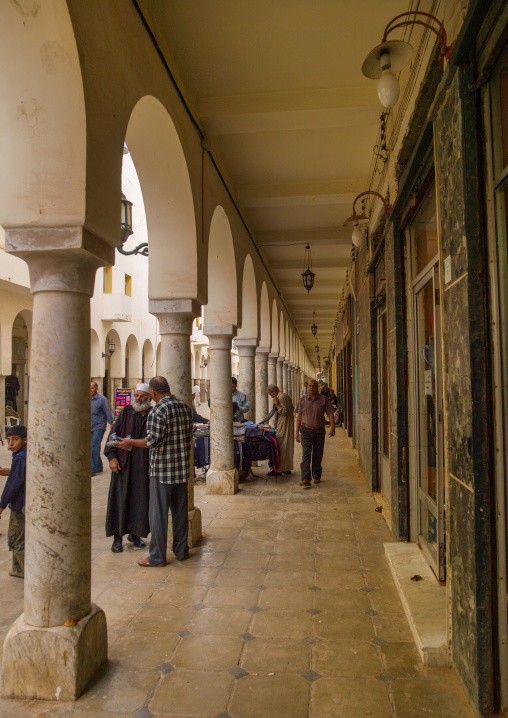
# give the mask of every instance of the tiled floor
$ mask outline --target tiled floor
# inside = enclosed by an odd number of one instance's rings
[[[109,666],[97,683],[74,704],[0,701],[1,718],[78,716],[96,718],[167,716],[182,718],[355,718],[366,715],[374,718],[432,716],[439,718],[467,718],[472,715],[452,670],[423,668],[415,648],[383,554],[383,542],[390,539],[384,520],[377,512],[347,439],[341,434],[326,442],[323,483],[306,491],[299,487],[299,474],[276,481],[265,479],[266,467],[254,469],[261,478],[243,485],[236,497],[205,496],[203,484],[196,486],[196,503],[202,511],[205,537],[183,565],[173,560],[165,568],[141,569],[135,562],[143,553],[128,549],[118,556],[110,552],[111,540],[104,537],[104,518],[109,476],[103,474],[93,481],[93,599],[107,612],[109,636]],[[0,631],[5,632],[22,609],[22,581],[7,576],[10,562],[5,539],[6,521],[2,521],[0,544]]]

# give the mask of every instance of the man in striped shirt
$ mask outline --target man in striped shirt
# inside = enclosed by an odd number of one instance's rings
[[[162,566],[166,565],[166,554],[168,527],[168,510],[171,509],[173,532],[173,551],[179,561],[184,561],[188,556],[187,538],[188,532],[188,504],[187,485],[190,467],[190,456],[193,422],[192,409],[182,401],[171,394],[169,385],[165,377],[155,377],[149,382],[150,395],[156,405],[151,411],[147,420],[145,439],[124,439],[116,448],[127,449],[132,446],[150,449],[150,493],[149,516],[151,535],[149,556],[137,562],[142,567]]]

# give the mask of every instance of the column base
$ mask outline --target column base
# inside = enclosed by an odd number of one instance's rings
[[[74,701],[84,692],[101,666],[107,661],[107,626],[104,611],[93,603],[91,612],[74,626],[37,627],[26,624],[23,613],[13,624],[6,637],[3,648],[2,679],[2,694],[3,698]]]
[[[192,548],[198,544],[202,536],[202,526],[201,513],[200,509],[196,507],[188,512],[189,525],[188,538],[188,547]]]
[[[227,495],[235,494],[238,490],[238,472],[235,468],[234,470],[209,470],[206,475],[206,494]]]

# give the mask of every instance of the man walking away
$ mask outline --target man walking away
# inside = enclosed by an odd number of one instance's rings
[[[200,406],[200,388],[196,382],[192,388],[192,395],[194,404],[196,408]]]
[[[104,452],[109,461],[109,466],[112,471],[106,519],[106,537],[115,536],[111,549],[113,553],[123,552],[122,538],[126,534],[136,550],[145,548],[145,542],[141,539],[150,533],[149,522],[149,448],[134,447],[129,451],[124,451],[107,443]],[[147,419],[151,404],[148,384],[140,383],[136,387],[133,403],[124,407],[116,420],[110,433],[123,438],[129,436],[134,439],[142,439],[146,438]]]
[[[180,562],[188,558],[188,506],[187,483],[189,476],[193,421],[192,409],[182,401],[171,394],[169,384],[165,378],[160,376],[152,378],[149,385],[151,399],[157,404],[148,415],[146,439],[124,439],[116,448],[127,449],[132,446],[150,449],[150,495],[149,514],[151,535],[149,556],[137,562],[140,566],[147,567],[164,566],[167,561],[168,510],[171,509],[173,533],[173,552]]]
[[[309,394],[300,399],[297,408],[296,441],[301,442],[302,448],[301,476],[302,480],[300,485],[307,488],[311,486],[311,472],[315,484],[320,483],[322,472],[322,461],[325,437],[325,414],[327,415],[330,423],[329,437],[335,436],[335,425],[332,405],[326,396],[318,393],[318,382],[312,379],[308,385]]]
[[[302,397],[308,394],[308,382],[305,382],[301,391],[300,396],[301,397]]]
[[[113,426],[113,417],[106,397],[98,393],[98,386],[96,382],[92,381],[90,386],[91,400],[91,473],[92,477],[104,470],[100,453],[102,440],[105,432],[107,423]]]

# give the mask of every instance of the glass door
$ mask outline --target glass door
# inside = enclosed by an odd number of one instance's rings
[[[418,541],[440,581],[445,579],[444,497],[442,429],[441,331],[439,306],[439,281],[437,264],[422,276],[414,287],[415,381],[416,452]]]

